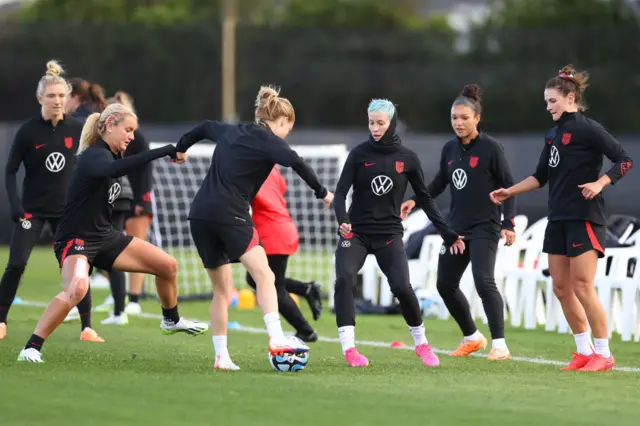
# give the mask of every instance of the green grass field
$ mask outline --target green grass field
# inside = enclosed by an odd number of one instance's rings
[[[101,344],[79,342],[79,322],[65,323],[47,341],[43,350],[45,364],[18,363],[15,358],[33,330],[43,308],[19,305],[11,309],[7,339],[0,341],[0,424],[9,426],[36,425],[217,425],[280,425],[286,422],[307,425],[382,425],[397,424],[462,425],[637,425],[640,394],[640,373],[631,371],[585,374],[559,372],[557,366],[523,361],[489,362],[482,358],[454,359],[442,355],[440,368],[425,369],[412,351],[389,348],[390,341],[412,342],[401,316],[362,316],[358,318],[357,339],[370,341],[379,346],[361,344],[359,348],[371,361],[366,369],[349,369],[344,361],[338,344],[331,340],[313,344],[308,369],[296,374],[272,372],[266,357],[266,334],[236,330],[230,331],[229,342],[233,360],[243,368],[238,372],[212,372],[213,352],[210,335],[191,337],[184,335],[162,336],[157,318],[131,318],[128,327],[100,326],[105,314],[94,313],[94,326],[108,342]],[[572,336],[507,328],[507,339],[513,356],[567,362],[574,347]],[[62,288],[53,253],[44,247],[35,251],[17,295],[26,300],[46,303]],[[454,348],[461,337],[453,321],[426,320],[430,344],[445,351]],[[611,342],[619,366],[640,370],[640,344],[620,342],[617,337]],[[231,310],[229,319],[247,327],[263,327],[260,312]],[[204,302],[182,303],[181,315],[208,320],[208,304]],[[333,339],[337,335],[334,316],[327,311],[315,325],[322,336]],[[155,302],[142,303],[147,313],[161,313]],[[94,302],[102,302],[106,291],[94,291]],[[1,249],[0,263],[6,264],[7,250]]]

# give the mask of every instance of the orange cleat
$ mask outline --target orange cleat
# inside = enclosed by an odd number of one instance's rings
[[[459,345],[457,349],[453,351],[448,354],[449,356],[458,357],[462,357],[467,356],[479,350],[486,348],[487,340],[483,335],[482,338],[478,340],[470,341],[462,341]]]
[[[569,364],[561,369],[561,371],[575,371],[580,369],[587,365],[592,358],[593,358],[595,354],[587,355],[589,356],[583,355],[572,351],[573,357]]]
[[[586,365],[576,371],[583,372],[591,372],[608,371],[614,368],[615,362],[613,355],[611,355],[607,358],[605,358],[599,354],[594,354]]]
[[[495,348],[491,350],[489,355],[487,359],[493,361],[501,361],[508,360],[512,357],[508,348],[501,349]]]
[[[96,331],[88,327],[81,332],[80,339],[82,341],[100,343],[104,343],[105,341],[104,339],[100,337]]]

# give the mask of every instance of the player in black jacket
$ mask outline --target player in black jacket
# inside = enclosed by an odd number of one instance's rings
[[[46,75],[41,78],[37,88],[37,97],[42,107],[41,113],[21,126],[16,135],[6,165],[6,187],[11,208],[12,219],[15,223],[11,239],[9,260],[0,284],[0,339],[5,338],[7,331],[7,316],[16,294],[19,283],[34,245],[39,241],[44,225],[48,223],[54,235],[65,205],[67,185],[76,160],[75,154],[78,147],[83,124],[69,115],[65,115],[64,107],[69,91],[69,85],[62,75],[64,71],[56,61],[48,61]],[[79,310],[81,314],[81,341],[103,342],[102,338],[91,328],[91,313],[90,294],[79,303]],[[16,175],[21,164],[25,167],[22,200],[18,197]]]
[[[200,140],[207,139],[217,142],[210,167],[192,203],[188,218],[193,239],[213,286],[213,298],[210,311],[214,346],[216,357],[214,369],[239,370],[232,360],[227,349],[227,336],[228,308],[233,288],[231,262],[241,262],[256,283],[258,303],[262,311],[269,336],[269,350],[272,355],[300,352],[306,352],[310,349],[300,341],[286,338],[283,332],[278,311],[278,303],[274,274],[269,267],[266,254],[260,243],[259,236],[250,214],[250,204],[276,163],[291,168],[314,190],[316,198],[323,199],[327,208],[333,199],[333,194],[320,184],[314,172],[283,139],[287,136],[293,127],[295,116],[291,103],[287,99],[278,97],[278,91],[271,87],[262,86],[256,99],[255,122],[250,124],[231,125],[207,120],[182,136],[176,147],[179,159],[184,159],[187,149]]]
[[[464,338],[457,349],[448,355],[455,356],[466,356],[485,347],[488,341],[478,330],[471,315],[469,303],[458,285],[470,261],[476,288],[481,299],[487,316],[492,339],[492,348],[488,360],[506,360],[511,358],[504,337],[504,307],[502,298],[496,286],[494,275],[499,238],[504,238],[506,246],[514,243],[516,235],[514,231],[515,198],[505,202],[502,221],[500,209],[487,196],[492,190],[513,185],[513,179],[501,143],[477,128],[482,112],[480,89],[477,85],[467,85],[453,103],[451,111],[451,123],[457,137],[446,143],[442,150],[439,171],[428,187],[429,194],[436,199],[449,185],[451,198],[449,222],[454,230],[464,236],[468,248],[464,256],[453,256],[443,249],[438,263],[437,288],[447,308],[463,332]],[[403,215],[408,214],[416,203],[411,200],[403,204]]]
[[[544,239],[543,251],[548,254],[550,272],[553,280],[554,292],[561,304],[566,318],[573,332],[577,347],[571,362],[562,370],[595,371],[611,370],[616,364],[609,348],[606,315],[594,289],[594,282],[598,258],[604,256],[605,230],[606,223],[603,196],[601,192],[607,185],[614,184],[632,168],[632,161],[619,142],[610,135],[601,124],[584,116],[584,91],[588,77],[586,72],[576,73],[571,66],[565,66],[558,74],[547,82],[544,95],[548,110],[556,124],[545,134],[544,145],[535,173],[516,185],[494,191],[491,195],[493,202],[500,203],[513,196],[531,191],[549,183],[548,223]],[[615,164],[600,177],[604,155]],[[594,337],[595,349],[591,342],[587,320]]]
[[[109,105],[102,113],[94,113],[87,119],[82,132],[78,160],[69,184],[67,200],[55,237],[54,249],[60,264],[65,289],[55,297],[45,310],[33,334],[18,357],[19,361],[42,362],[41,349],[45,339],[58,327],[68,313],[86,294],[88,286],[88,277],[93,266],[108,271],[112,269],[149,273],[155,275],[158,294],[162,303],[163,319],[159,327],[166,334],[185,332],[195,335],[204,333],[208,328],[206,324],[189,321],[179,317],[177,306],[177,261],[155,246],[117,231],[114,227],[112,219],[113,204],[121,190],[120,178],[136,167],[163,156],[175,156],[175,148],[170,145],[122,160],[122,153],[133,138],[133,133],[137,125],[137,118],[130,110],[119,104]]]
[[[409,281],[408,263],[402,240],[403,230],[401,216],[401,203],[409,182],[415,191],[419,203],[443,237],[446,247],[456,254],[464,252],[464,244],[459,235],[446,224],[426,188],[419,159],[414,152],[403,146],[396,132],[397,114],[395,106],[389,100],[375,99],[369,104],[368,111],[370,136],[368,141],[357,146],[350,152],[340,176],[336,191],[335,210],[340,236],[336,253],[335,309],[339,336],[346,361],[352,367],[365,367],[369,360],[355,349],[355,306],[354,297],[357,275],[369,253],[373,253],[383,273],[387,276],[392,292],[398,301],[415,343],[415,351],[426,366],[437,366],[440,362],[428,343],[418,301]],[[346,208],[346,195],[353,185],[353,198],[348,214]]]

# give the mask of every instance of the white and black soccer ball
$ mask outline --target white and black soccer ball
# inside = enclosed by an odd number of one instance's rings
[[[269,362],[276,372],[298,372],[303,370],[307,366],[309,359],[309,352],[293,354],[273,355],[268,353]]]

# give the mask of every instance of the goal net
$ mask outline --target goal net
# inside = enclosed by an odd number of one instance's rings
[[[154,213],[148,240],[177,259],[179,268],[178,277],[180,299],[201,299],[211,297],[211,285],[191,237],[187,218],[191,203],[208,170],[215,145],[201,143],[191,147],[188,152],[188,161],[180,165],[161,160],[153,162],[154,174],[152,204]],[[289,258],[287,276],[304,282],[315,281],[325,287],[334,280],[333,256],[338,239],[335,217],[332,211],[325,211],[323,202],[316,199],[312,191],[292,169],[278,166],[288,186],[285,196],[291,216],[298,227],[300,238],[299,251]],[[300,145],[291,147],[312,166],[322,184],[332,191],[336,187],[340,172],[348,154],[347,147],[343,145]],[[240,264],[233,264],[234,285],[238,290],[247,286],[245,272]],[[154,280],[149,276],[145,282],[145,294],[156,295]],[[161,147],[163,143],[152,143],[150,148]]]

